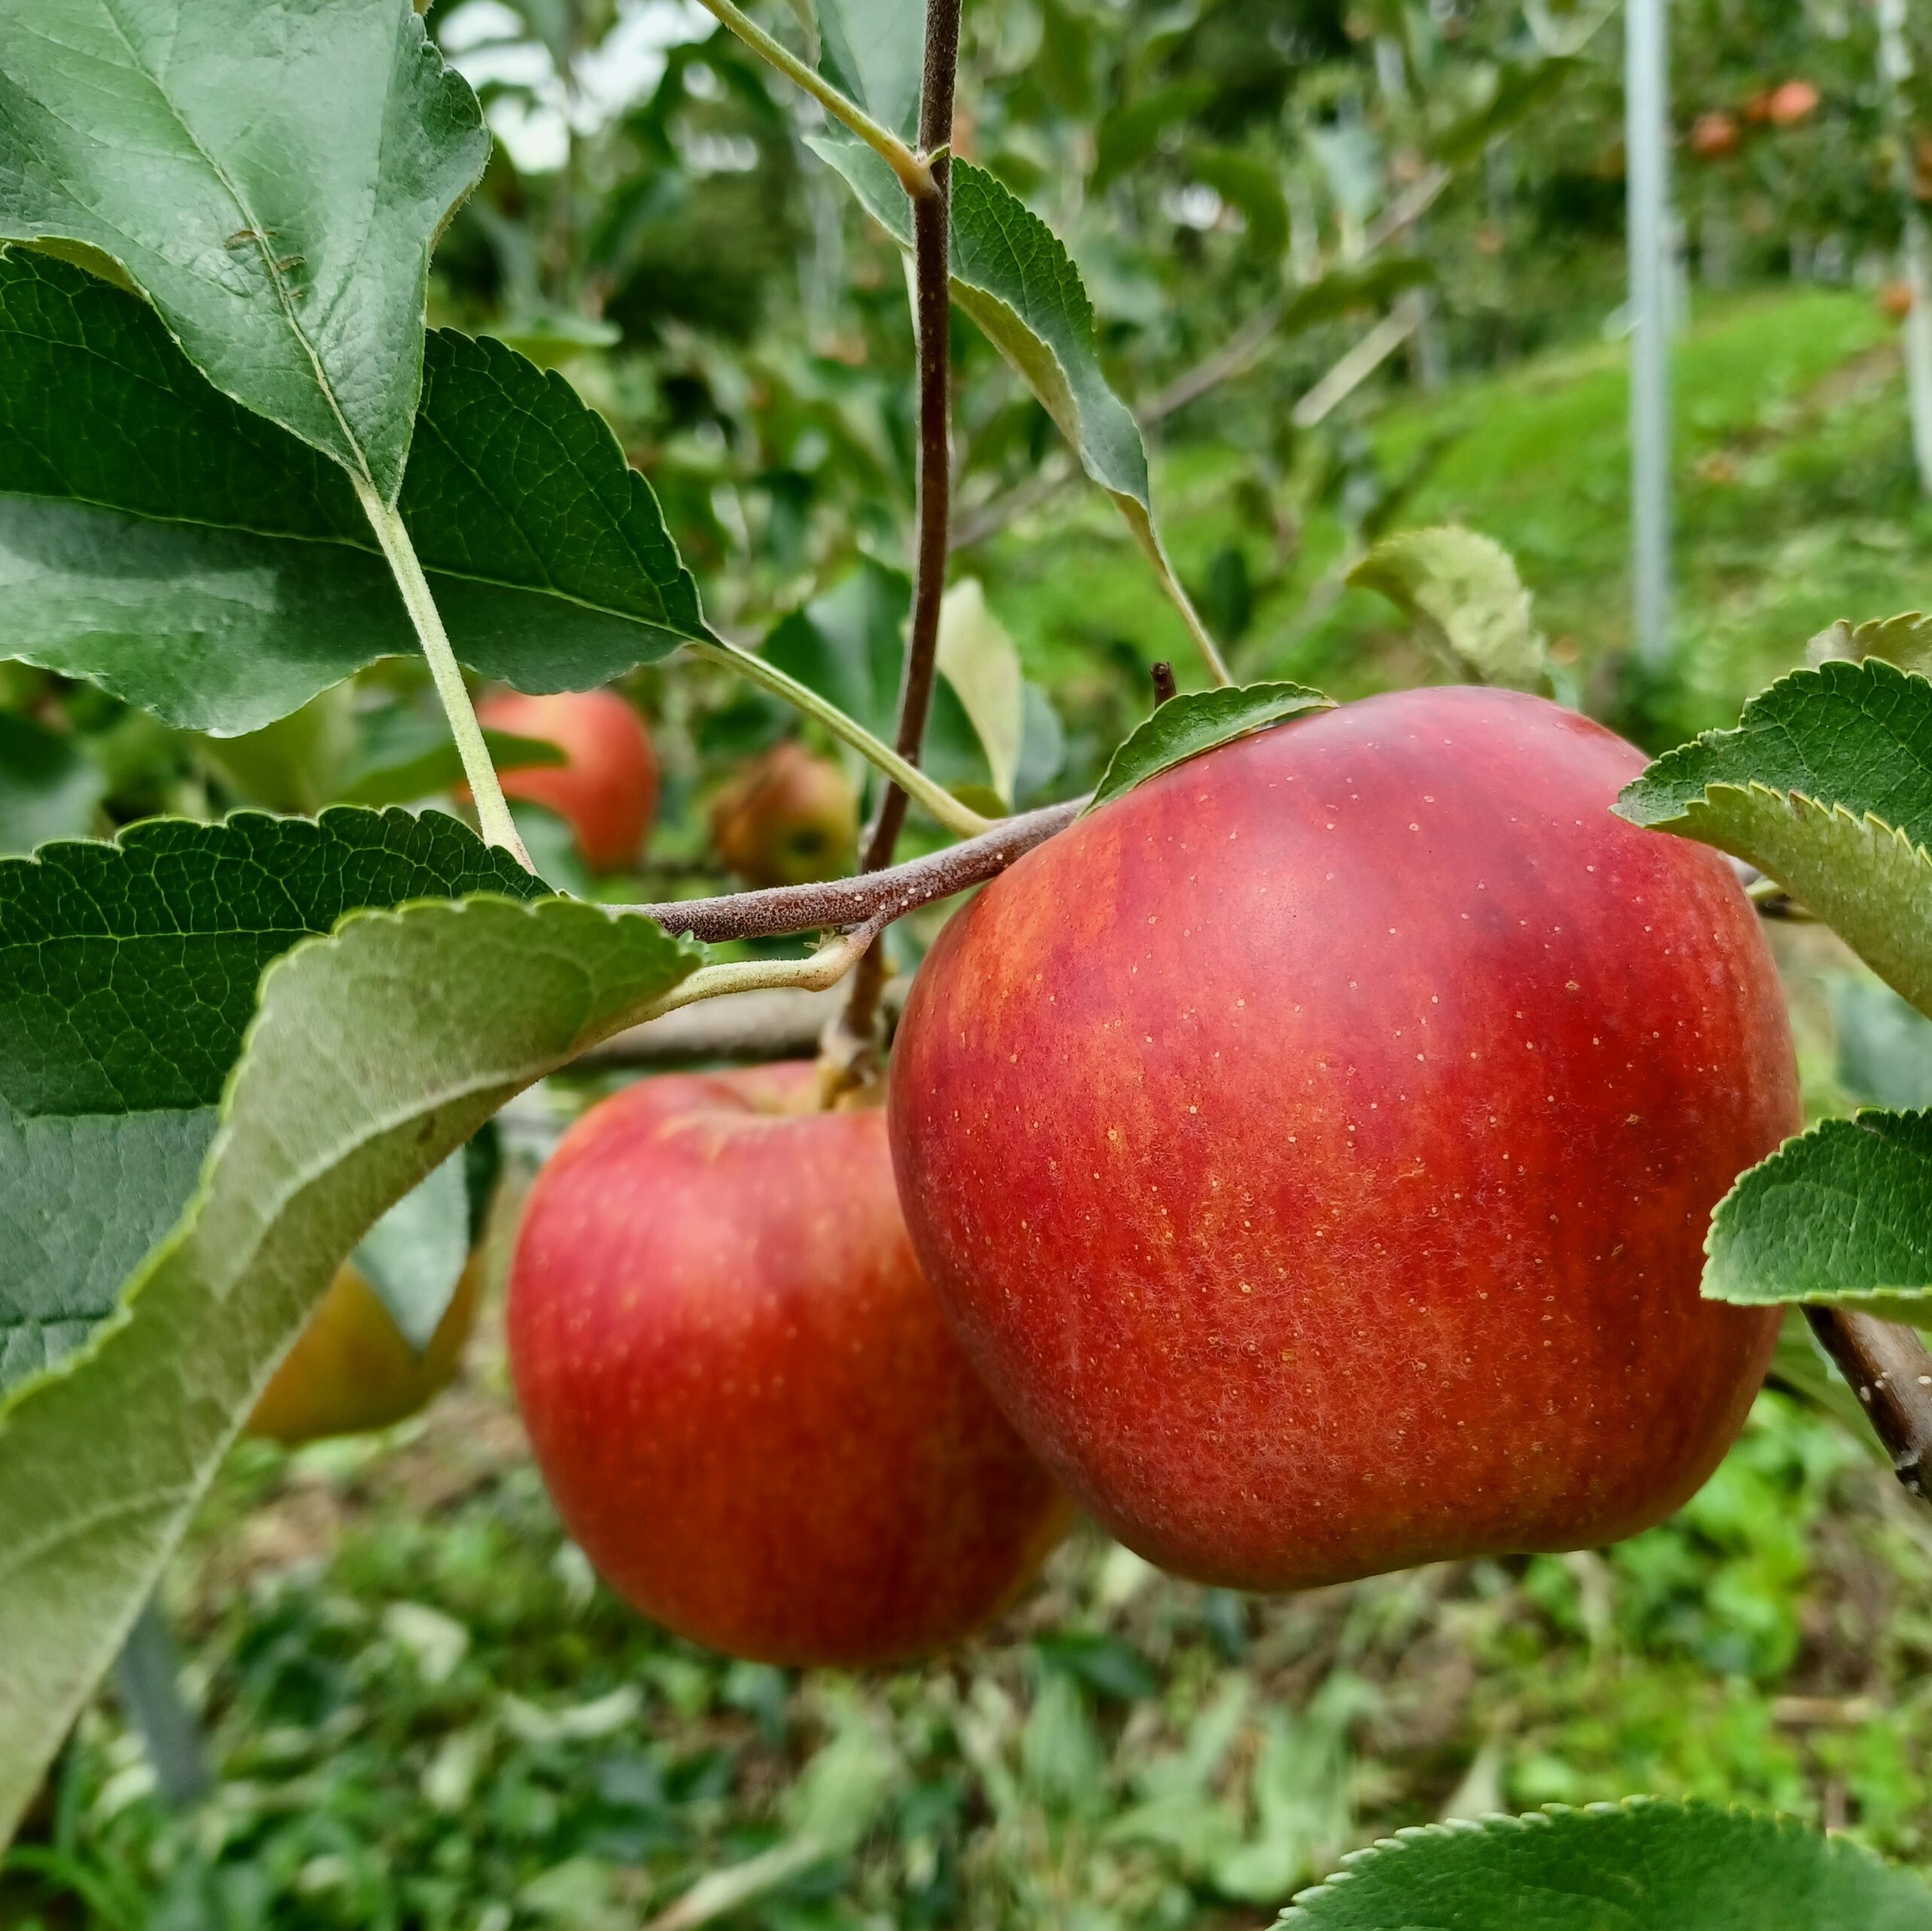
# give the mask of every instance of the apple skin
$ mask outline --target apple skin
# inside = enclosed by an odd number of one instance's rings
[[[567,1136],[531,1190],[511,1273],[508,1332],[515,1387],[542,1476],[570,1532],[610,1585],[645,1615],[715,1649],[764,1662],[855,1666],[928,1654],[967,1635],[1014,1598],[1068,1526],[1068,1504],[997,1410],[956,1344],[912,1255],[895,1193],[881,1112],[811,1112],[816,1068],[804,1063],[719,1075],[672,1075],[641,1081],[588,1112]]]
[[[828,760],[812,755],[794,739],[779,743],[751,764],[716,797],[710,815],[712,842],[728,867],[750,885],[760,888],[802,884],[836,877],[849,869],[855,850],[858,818],[858,794],[842,769]]]
[[[889,1123],[901,1197],[920,1262],[1001,1406],[1074,1497],[1131,1548],[1184,1576],[1250,1589],[1305,1588],[1442,1559],[1601,1545],[1653,1525],[1696,1491],[1740,1429],[1774,1344],[1781,1316],[1700,1300],[1701,1248],[1710,1212],[1733,1179],[1800,1126],[1793,1048],[1775,970],[1749,904],[1718,854],[1610,815],[1642,754],[1596,724],[1536,697],[1465,687],[1380,696],[1235,742],[1149,781],[1025,856],[947,925],[913,985],[890,1067]]]
[[[535,695],[513,692],[497,693],[476,706],[479,722],[490,727],[554,742],[565,751],[568,762],[563,765],[531,767],[503,773],[500,782],[506,796],[539,803],[555,812],[570,825],[585,861],[596,871],[618,871],[636,861],[652,821],[659,788],[657,762],[643,720],[633,707],[613,691],[603,690]]]
[[[452,1380],[477,1316],[481,1263],[472,1252],[426,1352],[417,1356],[360,1271],[348,1263],[341,1267],[311,1321],[263,1390],[245,1427],[245,1433],[290,1445],[391,1426],[421,1410]]]

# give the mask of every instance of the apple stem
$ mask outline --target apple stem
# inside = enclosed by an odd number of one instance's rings
[[[912,198],[913,308],[918,365],[918,449],[913,598],[901,678],[895,749],[910,764],[919,760],[931,703],[950,530],[952,469],[949,413],[950,147],[958,60],[961,0],[928,0],[917,139],[934,192]],[[880,1077],[879,1000],[889,968],[882,946],[861,960],[845,1006],[827,1028],[821,1048],[820,1093],[827,1107]],[[874,873],[891,867],[909,803],[904,788],[889,784],[865,836],[861,871]]]
[[[740,892],[708,898],[606,907],[610,912],[649,915],[672,933],[711,943],[862,926],[876,918],[886,922],[995,876],[1021,855],[1073,823],[1089,801],[1084,797],[1004,820],[989,832],[904,864],[846,879]]]
[[[1855,1392],[1876,1436],[1892,1458],[1897,1478],[1907,1491],[1922,1502],[1932,1503],[1927,1484],[1932,1477],[1932,1356],[1912,1328],[1863,1313],[1809,1304],[1803,1310],[1813,1332]]]
[[[1159,708],[1177,694],[1177,685],[1171,662],[1164,660],[1157,661],[1151,666],[1151,676],[1154,694],[1155,708]]]

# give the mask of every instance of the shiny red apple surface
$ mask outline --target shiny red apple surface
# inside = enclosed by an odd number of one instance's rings
[[[565,751],[566,764],[507,770],[500,780],[506,796],[545,805],[568,822],[585,861],[597,871],[618,870],[636,861],[655,813],[659,782],[656,760],[643,720],[634,708],[613,691],[598,690],[535,695],[503,691],[487,699],[476,707],[482,724],[517,735],[549,740]]]
[[[644,1614],[719,1650],[775,1662],[859,1665],[925,1654],[965,1635],[1013,1599],[1066,1527],[1068,1503],[995,1406],[950,1333],[911,1252],[895,1195],[881,1112],[810,1112],[816,1070],[803,1064],[739,1073],[648,1079],[596,1107],[570,1132],[532,1191],[512,1266],[508,1319],[515,1386],[542,1473],[568,1528],[608,1582]]]
[[[1311,1586],[1445,1557],[1599,1545],[1654,1523],[1697,1489],[1742,1424],[1780,1318],[1700,1300],[1701,1248],[1711,1210],[1733,1179],[1800,1126],[1793,1049],[1774,967],[1749,904],[1719,855],[1615,818],[1608,808],[1644,758],[1602,727],[1536,697],[1466,687],[1381,696],[1235,742],[1147,782],[1024,857],[947,925],[913,985],[892,1058],[889,1123],[901,1199],[922,1265],[1001,1406],[1074,1497],[1144,1556],[1198,1579],[1253,1589]]]

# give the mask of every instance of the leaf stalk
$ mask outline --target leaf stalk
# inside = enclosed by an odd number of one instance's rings
[[[528,871],[535,870],[512,817],[459,666],[414,546],[399,515],[365,478],[351,474],[356,491],[383,551],[428,663],[436,689],[448,721],[475,803],[485,842],[506,850]]]
[[[922,806],[942,827],[961,837],[974,838],[992,829],[995,823],[975,812],[824,697],[764,658],[715,637],[688,640],[687,646],[694,654],[734,671],[799,709],[856,751]]]
[[[702,0],[707,10],[738,38],[819,104],[828,114],[884,158],[915,205],[938,193],[932,170],[901,138],[867,114],[816,71],[796,56],[729,0]]]

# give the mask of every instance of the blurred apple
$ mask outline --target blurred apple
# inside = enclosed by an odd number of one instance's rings
[[[750,765],[717,797],[710,812],[713,843],[728,868],[754,887],[800,884],[840,876],[849,868],[855,852],[858,806],[855,789],[840,766],[788,740],[771,748]]]
[[[1734,117],[1725,111],[1709,111],[1699,116],[1694,125],[1690,138],[1690,150],[1700,159],[1713,160],[1725,158],[1735,153],[1739,144],[1739,129]]]
[[[1818,90],[1810,81],[1800,79],[1786,81],[1770,93],[1765,100],[1765,117],[1773,126],[1786,127],[1795,125],[1808,118],[1819,106],[1821,96]]]
[[[245,1433],[292,1446],[327,1437],[364,1432],[392,1425],[420,1410],[451,1380],[476,1318],[481,1269],[478,1256],[472,1253],[426,1351],[418,1355],[363,1274],[351,1264],[342,1266],[309,1324],[263,1392],[245,1427]]]
[[[658,782],[656,761],[643,721],[634,708],[613,691],[597,691],[533,695],[507,691],[490,697],[476,707],[481,724],[521,736],[549,740],[565,752],[567,761],[560,766],[533,767],[502,775],[506,795],[543,805],[569,824],[585,861],[596,871],[618,871],[637,861],[654,815]]]
[[[1902,321],[1909,314],[1913,305],[1913,293],[1910,283],[1901,278],[1886,282],[1879,293],[1878,301],[1882,312],[1892,321]]]

